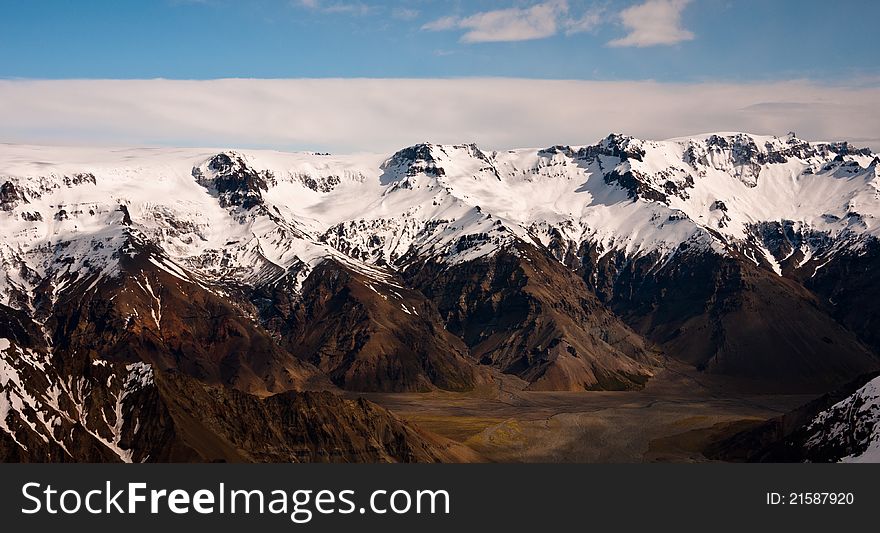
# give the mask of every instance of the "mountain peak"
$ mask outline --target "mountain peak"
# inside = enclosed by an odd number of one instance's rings
[[[400,150],[393,155],[383,166],[383,170],[392,170],[394,169],[403,170],[405,176],[414,176],[421,173],[437,177],[445,175],[445,171],[440,167],[437,166],[437,158],[436,153],[442,150],[442,147],[436,146],[429,143],[421,143]]]
[[[228,151],[217,154],[198,167],[193,167],[192,174],[198,183],[204,186],[217,196],[222,207],[239,207],[246,210],[264,204],[262,192],[267,191],[269,187],[275,180],[274,174],[269,170],[258,171],[249,166],[245,156],[233,151]]]

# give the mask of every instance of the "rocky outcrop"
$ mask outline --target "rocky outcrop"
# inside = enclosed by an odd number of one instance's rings
[[[199,183],[208,187],[218,196],[221,207],[239,207],[246,210],[263,205],[262,192],[267,191],[269,185],[276,178],[268,171],[257,171],[247,164],[242,156],[233,152],[217,154],[207,162],[205,169],[199,168],[193,168],[193,175]]]
[[[0,187],[0,211],[12,211],[18,204],[24,200],[24,198],[20,191],[16,188],[15,184],[10,181],[5,181]]]

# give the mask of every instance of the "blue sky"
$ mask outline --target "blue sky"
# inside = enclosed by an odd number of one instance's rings
[[[791,131],[811,140],[846,140],[880,149],[880,55],[877,40],[880,0],[447,0],[0,0],[0,143],[234,147],[344,152],[390,151],[419,142],[475,142],[488,149],[592,143],[614,131],[656,140],[722,130],[781,135]]]
[[[524,78],[600,80],[654,80],[675,82],[780,80],[845,78],[856,81],[880,76],[876,23],[880,18],[880,2],[869,0],[818,1],[814,0],[486,0],[464,1],[424,0],[405,1],[353,0],[154,0],[132,1],[102,0],[0,0],[0,78],[72,79],[77,78],[169,79],[348,77],[417,78],[495,76]]]

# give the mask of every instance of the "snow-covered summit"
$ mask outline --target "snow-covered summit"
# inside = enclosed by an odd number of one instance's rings
[[[134,235],[158,245],[169,260],[210,280],[230,279],[255,284],[296,270],[303,277],[320,262],[331,257],[372,276],[384,276],[412,261],[432,258],[453,263],[479,258],[511,244],[593,246],[602,253],[617,251],[629,257],[652,255],[660,262],[686,245],[718,253],[741,253],[780,274],[785,267],[817,268],[835,252],[855,249],[880,234],[880,161],[874,153],[844,143],[807,143],[792,134],[778,137],[723,133],[654,142],[615,133],[593,145],[485,152],[474,144],[450,145],[419,144],[392,154],[328,155],[324,154],[190,149],[113,149],[0,145],[0,260],[3,266],[0,301],[20,308],[29,304],[34,287],[49,278],[56,286],[89,272],[112,274],[114,256]]]

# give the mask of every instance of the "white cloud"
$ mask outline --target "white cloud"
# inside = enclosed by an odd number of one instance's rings
[[[620,17],[623,25],[629,32],[625,37],[609,41],[609,46],[618,47],[647,47],[661,45],[670,45],[694,39],[694,34],[682,27],[681,16],[683,10],[689,4],[691,0],[646,0],[644,3],[627,8],[621,12]]]
[[[458,27],[461,19],[453,16],[446,16],[427,23],[422,26],[422,30],[435,31],[442,31],[454,29]]]
[[[488,149],[592,143],[611,132],[621,132],[647,138],[667,138],[711,131],[742,131],[782,135],[792,130],[805,139],[852,139],[880,151],[880,83],[860,83],[857,87],[831,86],[811,82],[670,84],[653,82],[610,82],[507,79],[306,79],[302,80],[237,80],[181,81],[164,80],[0,81],[0,142],[10,142],[133,145],[180,145],[225,148],[269,147],[289,150],[366,151],[390,152],[423,140],[444,143],[475,142]]]
[[[523,8],[511,8],[477,13],[466,17],[444,17],[423,25],[422,30],[439,31],[457,29],[466,30],[460,40],[465,43],[506,42],[540,39],[552,36],[557,33],[560,19],[568,13],[568,3],[564,0],[554,0]]]
[[[595,7],[588,10],[579,18],[569,18],[565,20],[563,24],[565,28],[566,35],[570,35],[578,33],[595,31],[605,19],[605,9],[602,7]]]

